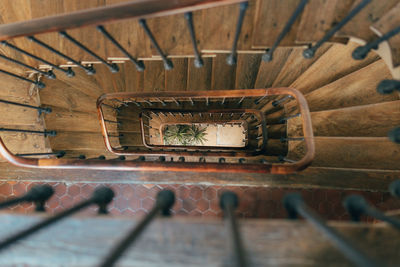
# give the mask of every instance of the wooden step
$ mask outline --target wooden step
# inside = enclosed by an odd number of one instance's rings
[[[275,52],[273,60],[270,62],[261,61],[261,63],[258,71],[257,78],[255,82],[255,88],[268,88],[272,86],[276,78],[281,71],[290,55],[293,49],[286,47],[278,47]]]
[[[105,150],[105,146],[103,138],[100,132],[96,133],[97,132],[78,132],[58,131],[57,136],[53,137],[49,137],[50,144],[52,149],[56,151],[63,150],[72,150],[77,151],[80,153],[84,153],[85,151],[96,150]]]
[[[335,81],[309,93],[305,96],[309,107],[310,111],[317,111],[362,105],[371,104],[387,101],[399,100],[399,97],[394,94],[386,95],[379,94],[376,90],[377,86],[381,80],[392,78],[383,60],[379,60],[359,70],[349,74]],[[296,101],[292,101],[284,106],[288,114],[296,113],[298,109]]]
[[[314,0],[310,0],[305,7],[304,11],[302,12],[300,24],[299,24],[296,37],[296,42],[301,43],[314,43],[322,38],[326,33],[346,16],[354,0],[334,0],[326,1]]]
[[[400,14],[400,2],[398,4],[381,17],[380,19],[371,26],[371,30],[375,32],[378,36],[382,36],[384,34],[397,27],[399,27],[400,23],[399,12]],[[396,68],[396,67],[400,66],[400,35],[398,34],[388,40],[387,42],[390,48],[391,54],[392,63],[392,67]]]
[[[338,109],[313,112],[311,114],[312,123],[315,136],[327,136],[360,137],[386,137],[389,131],[400,124],[400,100],[396,101],[374,104]],[[299,117],[288,120],[288,136],[303,136],[302,129],[301,118]]]
[[[291,0],[283,2],[279,0],[258,0],[254,20],[253,36],[252,45],[255,48],[267,48],[272,46],[294,11],[300,2],[300,0]],[[291,28],[289,32],[285,37],[280,44],[280,46],[296,46],[296,36],[300,21],[299,17]]]
[[[315,148],[316,154],[312,166],[317,167],[327,167],[361,169],[375,169],[396,170],[400,170],[400,146],[397,145],[390,141],[385,137],[315,137],[314,139],[316,150]],[[289,147],[289,153],[288,158],[301,158],[304,154],[304,142],[300,141],[291,141]]]
[[[265,155],[272,156],[278,156],[282,155],[285,156],[288,152],[288,147],[286,143],[280,141],[282,140],[278,139],[270,139],[269,137],[267,144],[266,152]]]
[[[285,62],[279,73],[272,83],[272,87],[287,87],[291,85],[296,79],[327,51],[333,44],[325,43],[317,50],[313,58],[309,59],[305,59],[302,54],[305,48],[293,48],[289,56]]]
[[[76,111],[72,111],[65,109],[51,106],[52,110],[51,114],[46,114],[45,119],[47,128],[59,131],[67,131],[71,132],[75,131],[80,132],[90,132],[101,133],[100,124],[96,113],[89,113]],[[113,128],[117,128],[114,125]]]
[[[194,16],[194,24],[201,27],[202,32],[196,31],[200,34],[198,38],[203,38],[200,42],[200,49],[204,52],[213,53],[215,50],[228,52],[231,50],[235,34],[239,11],[239,4],[232,4],[224,6],[206,9],[202,10],[202,20],[198,19]],[[244,18],[242,27],[238,42],[238,49],[246,51],[250,50],[252,47],[252,42],[254,31],[253,32],[254,27],[253,23],[256,10],[256,0],[251,0],[248,7]]]
[[[374,53],[370,53],[367,58],[362,61],[357,61],[352,59],[351,52],[359,45],[355,43],[351,42],[347,45],[335,44],[316,61],[301,75],[289,86],[301,91],[304,95],[321,87],[364,67],[377,60],[378,56]]]
[[[261,59],[262,55],[260,54],[239,54],[237,61],[236,74],[235,89],[248,89],[255,88],[255,85],[258,72],[261,63]]]
[[[212,69],[211,90],[223,90],[234,89],[235,87],[236,66],[231,66],[227,64],[226,60],[227,54],[218,54],[213,58]]]
[[[278,139],[286,136],[286,124],[277,124],[275,125],[271,125],[267,126],[267,134],[268,138],[273,138]]]
[[[374,39],[375,37],[374,33],[370,30],[370,26],[393,8],[398,2],[398,0],[389,0],[383,1],[377,0],[373,0],[354,17],[340,30],[336,34],[336,36],[343,37],[350,37],[358,39],[358,40],[368,42]],[[363,0],[356,0],[351,8],[352,9]]]
[[[165,71],[165,91],[185,91],[187,87],[188,67],[188,59],[186,58],[177,58],[175,59],[171,59],[172,62],[174,66],[175,67],[171,70]]]
[[[212,64],[213,66],[213,58],[211,57],[203,57],[204,67],[200,68],[195,67],[193,58],[188,59],[188,69],[187,86],[186,90],[189,91],[198,91],[209,90],[211,87],[212,71],[213,69]]]
[[[128,146],[139,147],[143,146],[142,138],[141,133],[137,133],[131,132],[133,133],[124,133],[122,137],[119,138],[121,146]]]

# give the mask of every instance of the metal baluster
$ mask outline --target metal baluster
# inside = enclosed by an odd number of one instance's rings
[[[60,31],[59,33],[60,35],[68,40],[78,47],[86,52],[106,65],[107,65],[112,73],[115,73],[119,71],[119,67],[114,63],[109,63],[105,60],[89,49],[81,43],[75,39],[66,32],[64,31]]]
[[[371,42],[366,44],[367,45],[357,47],[353,52],[352,55],[353,59],[357,60],[361,60],[365,59],[369,52],[373,49],[378,49],[379,45],[383,42],[388,40],[395,35],[400,33],[400,26],[399,26],[388,32],[379,38],[378,38]]]
[[[206,106],[209,106],[209,99],[210,98],[206,97]]]
[[[127,107],[129,105],[127,103],[118,99],[114,98],[112,99],[111,100],[119,103]]]
[[[393,197],[400,198],[400,180],[397,180],[393,182],[389,185],[389,191]]]
[[[283,123],[288,120],[294,118],[298,117],[302,114],[301,113],[297,113],[297,114],[292,115],[285,118],[282,118],[278,121],[281,123]]]
[[[378,210],[374,207],[370,206],[362,196],[358,195],[349,195],[344,201],[344,205],[345,209],[349,212],[351,217],[353,221],[360,221],[360,217],[363,215],[367,215],[379,220],[383,221],[400,230],[400,220],[396,219],[397,218],[387,216],[383,213]]]
[[[147,103],[150,107],[151,106],[153,105],[151,101],[144,99],[143,98],[143,102]]]
[[[178,161],[181,162],[185,162],[185,158],[181,156],[182,157],[179,157]]]
[[[314,45],[303,51],[303,56],[306,58],[312,58],[315,54],[315,53],[320,46],[327,41],[339,30],[347,23],[356,15],[367,5],[373,0],[364,0],[361,2],[352,10],[350,12],[346,17],[325,34],[325,36]]]
[[[221,105],[224,105],[225,103],[226,98],[224,96],[221,102]]]
[[[8,57],[4,55],[0,54],[0,57],[8,61],[12,62],[29,69],[39,73],[45,76],[50,79],[55,79],[56,77],[54,73],[50,70],[47,72],[43,71],[39,69],[37,69],[24,63],[14,59]]]
[[[193,102],[192,98],[189,97],[189,101],[190,101],[192,106],[194,106],[194,100]]]
[[[38,156],[51,156],[53,155],[59,158],[63,157],[66,153],[65,151],[61,151],[57,152],[41,153],[19,153],[15,155],[21,157]]]
[[[227,191],[221,194],[220,201],[220,206],[224,213],[225,220],[229,227],[231,234],[231,240],[233,249],[236,260],[236,264],[235,265],[239,267],[243,267],[248,266],[248,262],[246,254],[243,245],[242,239],[239,231],[239,227],[237,221],[235,217],[235,209],[239,206],[239,202],[238,198],[236,194],[230,191]]]
[[[278,158],[279,161],[282,162],[296,163],[297,161],[289,159],[282,155],[279,155]]]
[[[159,214],[166,216],[170,216],[170,211],[175,201],[175,196],[173,192],[169,190],[163,190],[158,193],[156,198],[156,202],[153,207],[147,215],[133,228],[129,232],[122,240],[119,244],[117,244],[105,258],[105,260],[98,266],[105,267],[112,267],[125,252],[137,239],[140,235],[145,229],[153,220]]]
[[[271,48],[266,50],[265,53],[262,57],[263,61],[269,62],[272,61],[273,57],[273,53],[280,43],[289,32],[290,31],[292,26],[296,20],[297,18],[302,12],[308,1],[309,0],[302,0],[298,5],[286,24],[283,29],[278,36],[276,40]]]
[[[38,185],[33,187],[26,193],[26,194],[20,197],[16,197],[9,199],[6,200],[0,203],[0,209],[1,209],[24,202],[34,202],[36,206],[35,210],[38,211],[45,211],[45,203],[54,193],[54,191],[51,186],[47,185]]]
[[[174,98],[172,98],[173,102],[175,102],[178,107],[180,106],[180,102],[178,101]]]
[[[204,63],[197,46],[197,40],[196,42],[195,32],[193,24],[192,12],[188,12],[184,14],[185,19],[186,19],[189,30],[192,43],[195,57],[194,64],[196,68],[200,68],[204,66]]]
[[[137,106],[137,107],[141,107],[140,103],[137,102],[133,100],[129,100]]]
[[[239,100],[238,104],[241,104],[246,97],[244,96]]]
[[[400,81],[396,80],[383,80],[378,84],[377,91],[381,94],[390,94],[394,92],[396,90],[400,91]]]
[[[7,71],[3,70],[0,69],[0,73],[2,73],[13,77],[19,79],[33,84],[37,86],[38,86],[39,89],[41,89],[45,88],[45,84],[39,81],[34,81],[18,75],[11,73]]]
[[[50,46],[34,37],[35,36],[29,36],[28,39],[47,49],[52,52],[60,56],[73,63],[84,70],[88,75],[92,75],[96,73],[95,68],[94,70],[93,66],[87,66],[89,67],[84,66],[79,62],[64,54],[57,50],[56,50]],[[69,69],[68,67],[69,74],[66,75],[70,77],[76,76],[75,75],[75,74],[70,67]]]
[[[100,32],[109,40],[126,56],[135,64],[137,70],[140,71],[144,71],[145,67],[144,63],[142,60],[138,60],[136,59],[125,49],[115,40],[111,34],[107,32],[105,28],[101,25],[99,25],[98,27],[97,25],[97,30]]]
[[[397,128],[392,129],[389,133],[388,135],[390,140],[395,143],[400,144],[400,127],[395,127]]]
[[[121,125],[123,123],[121,122],[109,120],[104,119],[105,122],[110,123]]]
[[[237,20],[236,30],[233,42],[232,49],[230,54],[226,59],[227,64],[232,66],[236,64],[237,62],[237,44],[241,30],[245,14],[246,11],[248,7],[248,3],[247,1],[245,2],[240,3],[239,13],[238,22]]]
[[[268,96],[266,95],[265,95],[260,98],[254,101],[255,104],[257,105],[266,97]]]
[[[55,69],[59,70],[67,74],[68,77],[73,77],[74,75],[72,71],[73,70],[68,69],[66,70],[56,65],[30,53],[15,46],[11,44],[6,41],[1,41],[2,44],[10,48],[28,56],[34,59],[52,67]]]
[[[4,128],[0,128],[0,132],[19,132],[26,133],[43,134],[45,137],[50,136],[56,136],[56,131],[42,131],[30,130],[18,129]]]
[[[170,70],[174,68],[172,61],[169,59],[167,57],[162,50],[158,44],[155,38],[149,28],[145,19],[141,19],[140,18],[139,23],[142,27],[149,38],[153,46],[154,46],[158,53],[161,57],[164,63],[164,67],[166,70]]]
[[[19,103],[6,100],[1,100],[0,98],[0,103],[8,104],[13,105],[20,106],[24,107],[38,110],[39,115],[43,113],[44,113],[48,114],[52,112],[52,109],[49,107],[44,108],[42,107],[38,107],[26,104]]]
[[[272,106],[273,106],[275,107],[289,99],[290,99],[294,98],[290,95],[286,96],[279,100],[276,100],[272,102]]]
[[[0,250],[1,250],[16,242],[33,234],[44,228],[53,224],[83,209],[95,204],[99,206],[99,213],[107,213],[106,206],[113,200],[114,194],[112,190],[106,187],[100,187],[93,193],[90,199],[81,202],[71,208],[57,214],[38,223],[31,226],[26,229],[21,231],[6,238],[0,242]]]
[[[330,227],[325,223],[323,219],[318,216],[312,209],[305,204],[300,194],[296,193],[292,193],[285,196],[284,201],[284,205],[291,219],[296,219],[298,214],[299,214],[311,224],[322,234],[339,250],[351,261],[356,265],[365,267],[368,266],[383,266],[377,264],[348,240],[344,237],[339,234],[336,230]]]
[[[289,137],[281,137],[280,140],[282,143],[289,141],[304,141],[304,137],[293,138]]]
[[[105,106],[113,109],[117,111],[118,113],[120,111],[118,107],[114,107],[114,106],[103,103],[100,104],[103,106]]]
[[[155,98],[164,106],[168,105],[167,104],[159,98]]]

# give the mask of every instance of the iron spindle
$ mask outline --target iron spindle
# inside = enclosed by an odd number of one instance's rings
[[[164,63],[164,67],[166,70],[170,70],[174,68],[172,61],[169,59],[167,57],[162,50],[158,44],[155,38],[149,28],[145,19],[141,19],[140,18],[139,23],[142,27],[149,38],[153,46],[154,46],[158,53],[161,57]]]
[[[400,91],[400,81],[396,80],[383,80],[378,84],[377,91],[381,94],[390,94],[394,92],[396,90]]]
[[[66,31],[60,31],[59,33],[60,35],[68,40],[76,46],[83,50],[89,54],[93,57],[97,59],[103,63],[103,64],[107,65],[112,73],[116,73],[119,71],[119,67],[114,63],[110,63],[105,60],[89,49],[81,43],[68,34]]]
[[[34,55],[11,44],[6,41],[1,41],[2,44],[10,48],[28,56],[34,59],[52,67],[53,68],[61,71],[67,74],[68,77],[73,77],[72,73],[71,71],[73,70],[67,69],[67,70],[60,67],[59,66],[52,63],[39,57]]]
[[[255,104],[257,105],[266,97],[268,96],[266,95],[265,95],[260,98],[254,101]]]
[[[172,98],[172,101],[175,102],[178,107],[180,106],[180,102],[178,101],[174,98]]]
[[[28,133],[39,134],[43,134],[45,137],[50,136],[56,136],[56,131],[44,131],[30,130],[18,129],[4,128],[0,128],[0,132],[17,132]]]
[[[284,156],[280,155],[279,154],[278,159],[280,162],[285,162],[294,163],[297,161],[289,159]]]
[[[131,54],[118,43],[108,31],[101,25],[100,25],[98,26],[97,27],[98,31],[100,32],[110,41],[124,54],[135,64],[137,70],[140,71],[144,71],[145,67],[144,63],[142,60],[138,60],[134,58]]]
[[[153,105],[152,102],[145,99],[143,99],[143,102],[147,103],[150,107],[151,106]]]
[[[189,98],[189,100],[192,106],[194,106],[194,102],[192,98]]]
[[[388,134],[390,140],[395,143],[400,144],[400,127],[395,127],[397,128],[392,129]]]
[[[167,105],[164,101],[159,98],[156,98],[158,102],[159,101],[163,106],[166,106]]]
[[[268,62],[272,61],[273,57],[273,53],[280,43],[289,32],[290,31],[292,26],[296,20],[297,18],[302,12],[308,1],[309,0],[302,0],[298,5],[286,24],[283,29],[278,36],[276,40],[271,48],[266,50],[264,55],[262,56],[262,60]]]
[[[282,98],[279,100],[275,100],[272,102],[272,106],[276,107],[277,106],[289,99],[290,99],[294,98],[290,95],[289,95],[287,96],[286,96]]]
[[[79,62],[66,55],[55,49],[43,42],[39,40],[33,36],[29,36],[28,39],[34,42],[50,51],[67,60],[73,63],[84,70],[88,75],[92,75],[96,73],[95,69],[91,66],[86,67],[84,66]],[[75,75],[75,74],[70,67],[68,70],[70,73],[66,75],[70,77],[76,76]]]
[[[239,158],[238,162],[241,164],[245,163],[246,159],[244,158]]]
[[[7,71],[3,70],[0,69],[0,73],[2,73],[13,77],[19,79],[33,84],[37,86],[38,86],[39,89],[41,89],[45,88],[45,84],[39,81],[34,81],[18,75],[11,73]]]
[[[304,137],[299,137],[295,138],[291,137],[281,137],[280,140],[282,143],[289,141],[304,141]]]
[[[285,118],[282,118],[278,121],[281,123],[283,123],[288,120],[294,118],[301,116],[301,113],[297,113],[297,114],[292,115]]]
[[[115,124],[121,125],[123,123],[121,122],[115,121],[104,119],[104,122]]]
[[[193,22],[192,12],[188,12],[184,14],[185,19],[186,19],[189,30],[194,52],[195,57],[194,64],[196,68],[200,68],[204,66],[204,63],[197,46],[197,44]]]
[[[245,2],[240,3],[239,13],[238,22],[237,20],[236,30],[233,42],[232,49],[230,54],[226,59],[227,64],[231,66],[235,65],[237,62],[237,44],[242,27],[245,14],[246,11],[248,7],[248,3],[247,1]]]
[[[362,196],[358,195],[349,195],[344,201],[344,205],[345,209],[349,212],[351,217],[353,221],[360,221],[360,217],[363,215],[367,215],[379,220],[383,221],[387,223],[400,230],[400,220],[392,217],[387,216],[383,213],[378,210],[374,207],[370,206]]]
[[[118,107],[114,107],[114,106],[103,103],[100,104],[103,106],[105,106],[113,109],[118,112],[120,111]]]
[[[185,162],[185,158],[181,156],[182,157],[179,157],[178,161],[181,162]]]
[[[47,72],[43,71],[39,69],[37,69],[24,63],[14,59],[8,57],[4,55],[0,54],[0,57],[8,61],[12,62],[29,69],[39,73],[45,76],[50,79],[55,79],[56,77],[54,73],[50,70]]]
[[[13,105],[20,106],[24,107],[38,110],[39,114],[44,113],[48,114],[52,112],[52,109],[49,107],[44,108],[42,107],[38,107],[26,104],[19,103],[6,100],[1,100],[0,98],[0,103],[8,104]]]
[[[39,185],[32,187],[26,194],[20,197],[18,197],[12,198],[0,203],[0,209],[1,209],[14,205],[24,202],[34,202],[36,206],[36,211],[45,211],[44,205],[47,200],[53,195],[54,191],[49,185]]]
[[[151,117],[144,113],[141,114],[149,120],[151,120]]]
[[[400,198],[400,180],[397,180],[393,182],[389,185],[389,191],[393,197]]]
[[[99,213],[107,213],[107,205],[113,200],[114,194],[112,190],[106,187],[100,187],[94,191],[90,199],[81,202],[71,208],[59,213],[32,226],[8,237],[4,240],[0,242],[0,250],[4,249],[10,245],[37,232],[42,229],[55,223],[91,205],[95,204],[99,206]]]
[[[22,157],[39,156],[57,156],[55,157],[60,158],[64,156],[65,156],[66,152],[64,151],[61,151],[57,152],[41,153],[27,153],[15,154],[18,156]]]
[[[127,103],[118,99],[114,98],[112,99],[111,100],[119,103],[127,107],[129,105]]]
[[[140,103],[137,102],[133,100],[129,100],[137,106],[137,107],[141,107]]]
[[[373,49],[377,49],[379,46],[379,44],[383,42],[388,40],[395,35],[400,33],[400,26],[398,27],[397,27],[385,34],[371,42],[366,44],[367,45],[357,47],[353,52],[352,55],[353,59],[357,60],[361,60],[365,59],[369,52]]]
[[[246,97],[244,96],[239,100],[238,104],[241,104]]]
[[[321,217],[317,214],[309,207],[305,204],[300,194],[296,193],[292,193],[285,196],[284,201],[284,205],[288,213],[290,219],[296,219],[298,214],[299,214],[305,219],[327,238],[331,241],[334,246],[339,250],[351,261],[356,265],[364,267],[369,266],[383,266],[377,264],[352,243],[344,237],[339,234],[336,230],[328,226]]]
[[[320,46],[327,41],[338,31],[346,24],[356,15],[366,6],[373,0],[364,0],[361,2],[352,10],[350,12],[346,17],[325,34],[323,38],[317,42],[314,46],[310,46],[310,47],[303,51],[303,54],[304,58],[312,58],[315,54],[315,53]]]
[[[230,191],[226,191],[221,195],[220,200],[220,206],[223,211],[225,219],[228,225],[231,232],[231,240],[234,252],[236,259],[235,265],[238,267],[243,267],[248,266],[247,256],[243,247],[243,243],[241,238],[237,221],[234,213],[239,204],[238,198],[236,194]]]
[[[206,159],[204,157],[200,157],[199,160],[199,162],[204,163],[206,162]]]
[[[124,253],[136,240],[149,224],[155,219],[157,215],[168,216],[170,215],[170,211],[175,201],[175,196],[173,192],[169,190],[164,190],[157,193],[156,201],[153,207],[147,215],[133,228],[129,232],[126,237],[123,238],[111,251],[105,258],[105,260],[98,266],[105,267],[109,267],[113,266]]]

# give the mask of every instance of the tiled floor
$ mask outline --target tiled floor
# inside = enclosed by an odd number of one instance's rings
[[[400,208],[400,200],[396,200],[387,193],[334,190],[287,189],[281,188],[256,187],[208,186],[185,185],[156,185],[110,184],[115,193],[114,201],[109,206],[110,213],[117,215],[142,215],[148,212],[154,203],[157,192],[163,189],[172,189],[176,195],[176,202],[173,208],[173,214],[196,216],[222,216],[218,200],[221,193],[227,189],[238,193],[240,204],[238,210],[238,216],[249,218],[286,218],[286,213],[282,204],[282,199],[285,194],[296,191],[301,193],[306,203],[316,210],[326,219],[339,220],[347,220],[348,216],[342,206],[342,202],[345,196],[354,193],[361,194],[371,203],[385,210]],[[47,210],[51,213],[58,212],[88,198],[96,187],[102,184],[91,184],[77,183],[73,184],[57,183],[49,183],[55,190],[55,195],[47,202]],[[36,183],[24,182],[0,182],[0,200],[10,197],[22,195]],[[30,212],[34,209],[33,204],[23,204],[12,208],[12,210],[25,213]],[[94,212],[95,208],[93,208],[87,212]]]

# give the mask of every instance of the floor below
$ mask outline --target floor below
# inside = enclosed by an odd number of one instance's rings
[[[400,201],[393,198],[389,193],[362,191],[319,189],[294,189],[263,187],[185,185],[124,184],[110,184],[116,196],[109,206],[110,213],[114,215],[143,215],[149,211],[154,203],[154,197],[161,189],[169,189],[174,191],[176,196],[176,202],[173,208],[173,213],[179,215],[202,216],[223,216],[219,207],[219,195],[225,190],[231,190],[238,194],[240,202],[238,210],[238,216],[246,218],[286,218],[286,213],[282,204],[282,200],[285,194],[296,191],[302,195],[306,203],[316,210],[323,217],[330,220],[348,220],[349,217],[342,205],[343,199],[349,194],[360,194],[365,197],[367,201],[384,211],[396,209],[400,209]],[[55,194],[47,204],[48,212],[53,213],[61,211],[89,197],[94,188],[108,184],[96,183],[75,183],[71,184],[61,183],[49,183],[55,190]],[[14,196],[19,196],[23,194],[38,182],[10,182],[0,182],[0,200]],[[14,212],[28,213],[33,211],[33,204],[25,204],[12,207]],[[93,213],[94,208],[85,212]]]

